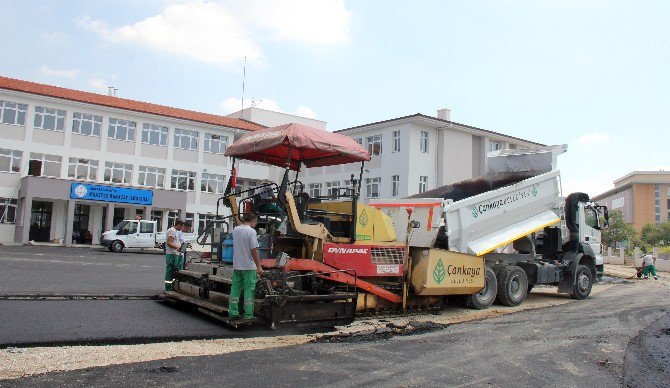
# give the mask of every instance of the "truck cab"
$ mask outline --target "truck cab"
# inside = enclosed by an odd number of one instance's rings
[[[580,202],[578,205],[579,241],[591,247],[595,255],[596,276],[601,277],[604,271],[604,262],[602,254],[602,235],[601,230],[608,225],[608,216],[606,207],[598,205],[593,202]]]

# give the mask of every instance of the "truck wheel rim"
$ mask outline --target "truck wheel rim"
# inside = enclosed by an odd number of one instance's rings
[[[522,282],[519,275],[515,275],[511,280],[510,278],[509,287],[509,293],[513,298],[517,298],[521,297],[522,291],[521,282],[522,284]]]
[[[580,289],[580,291],[584,291],[588,290],[589,284],[590,282],[588,276],[585,274],[583,273],[579,275],[578,281],[578,285]]]

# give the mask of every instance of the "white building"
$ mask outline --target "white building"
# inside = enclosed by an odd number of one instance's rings
[[[485,167],[485,156],[487,152],[505,148],[529,148],[541,146],[541,144],[486,130],[450,121],[450,110],[441,108],[436,117],[418,114],[391,119],[341,130],[336,132],[352,137],[367,149],[372,158],[370,162],[366,163],[361,186],[361,197],[366,199],[373,198],[404,197],[463,180],[482,175]],[[315,168],[301,172],[300,179],[312,197],[320,195],[330,195],[331,190],[351,185],[351,174],[358,180],[360,169],[359,163],[350,165]]]
[[[223,154],[237,132],[258,129],[262,126],[234,118],[202,113],[8,78],[0,77],[0,242],[52,241],[97,243],[101,233],[117,222],[140,214],[158,221],[160,230],[165,230],[178,215],[192,221],[196,230],[216,212],[216,201],[224,191],[230,171],[229,162]],[[152,202],[122,203],[115,200],[98,200],[80,199],[75,195],[75,187],[80,185],[85,187],[100,186],[105,190],[133,189],[124,193],[152,194]],[[240,168],[238,184],[245,188],[254,187],[262,180],[275,178],[273,169],[257,164],[246,164]],[[79,188],[78,195],[87,191]]]

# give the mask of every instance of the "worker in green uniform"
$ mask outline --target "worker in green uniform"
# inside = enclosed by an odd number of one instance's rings
[[[165,278],[165,291],[172,291],[175,274],[179,269],[180,252],[181,244],[178,233],[182,228],[184,223],[181,219],[177,219],[173,227],[169,228],[166,233],[165,254],[166,261]]]
[[[648,279],[650,273],[655,278],[653,279],[658,280],[658,276],[656,272],[655,267],[656,258],[649,254],[647,254],[642,257],[643,263],[643,269],[644,279]]]
[[[257,218],[254,214],[246,214],[243,219],[244,223],[236,227],[232,232],[233,242],[233,270],[231,290],[229,302],[229,315],[231,319],[240,319],[239,304],[240,296],[243,291],[244,298],[244,319],[252,319],[253,317],[255,288],[258,276],[263,275],[258,253],[258,237],[255,229]]]

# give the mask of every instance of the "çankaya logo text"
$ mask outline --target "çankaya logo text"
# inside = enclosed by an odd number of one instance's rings
[[[493,201],[486,203],[481,204],[472,207],[472,214],[473,218],[477,218],[479,215],[483,214],[488,211],[498,209],[515,202],[525,198],[537,196],[538,192],[536,185],[529,188],[509,195],[503,198],[497,199]]]
[[[353,254],[367,254],[368,252],[368,248],[344,248],[330,247],[332,248],[328,248],[328,253]]]

